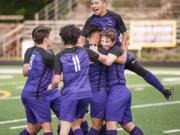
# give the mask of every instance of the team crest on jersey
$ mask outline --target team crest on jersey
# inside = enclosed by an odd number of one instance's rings
[[[108,26],[112,26],[112,22],[113,24],[112,20],[108,20],[107,24]]]

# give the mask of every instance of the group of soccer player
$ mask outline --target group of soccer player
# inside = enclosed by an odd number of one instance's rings
[[[28,77],[21,96],[25,110],[27,119],[27,128],[22,131],[19,135],[35,135],[42,129],[45,135],[52,135],[51,114],[51,109],[60,121],[58,128],[58,134],[63,135],[117,135],[117,124],[120,124],[125,131],[132,135],[144,135],[141,129],[133,123],[131,108],[131,94],[126,86],[126,82],[124,74],[124,69],[129,69],[142,77],[150,84],[157,88],[168,100],[173,94],[174,88],[169,89],[165,89],[158,79],[149,71],[143,68],[127,50],[128,34],[124,23],[120,15],[117,14],[106,9],[106,0],[91,0],[89,4],[94,14],[87,20],[82,31],[76,25],[67,25],[61,28],[59,34],[64,44],[64,49],[55,55],[52,51],[48,49],[54,38],[53,32],[50,27],[42,26],[37,26],[32,32],[32,37],[36,45],[26,51],[24,60],[23,75]],[[87,122],[85,119],[85,115],[89,110],[92,122],[91,128],[88,130]],[[58,85],[60,81],[63,81],[63,86],[59,92]],[[122,33],[122,41],[120,42],[119,37]],[[90,104],[90,110],[87,109]]]

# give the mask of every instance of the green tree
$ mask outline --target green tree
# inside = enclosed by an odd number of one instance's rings
[[[51,0],[0,0],[0,15],[24,15],[25,19],[34,19],[34,16],[35,12],[39,11],[42,8],[47,4],[53,1]]]

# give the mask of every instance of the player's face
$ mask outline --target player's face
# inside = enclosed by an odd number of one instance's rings
[[[96,33],[92,33],[89,39],[90,43],[95,45],[99,45],[100,43],[100,33],[98,32],[94,32]]]
[[[50,46],[52,43],[54,39],[54,35],[53,31],[51,31],[48,37],[48,45]]]
[[[103,0],[91,0],[90,3],[91,10],[92,10],[94,14],[98,16],[102,16],[104,14],[105,8],[105,2],[104,4]]]
[[[112,42],[111,38],[103,36],[101,38],[101,44],[103,48],[107,50],[111,48],[112,47],[114,43]]]

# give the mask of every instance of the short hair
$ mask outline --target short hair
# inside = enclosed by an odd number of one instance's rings
[[[116,39],[117,34],[115,30],[111,28],[107,28],[103,30],[102,30],[100,34],[100,37],[104,36],[110,38],[113,43]]]
[[[98,32],[99,34],[102,30],[99,26],[95,25],[90,25],[87,31],[87,37],[90,37],[93,33]]]
[[[35,42],[35,43],[39,44],[43,43],[44,38],[48,37],[52,29],[49,27],[47,27],[43,25],[38,25],[40,26],[35,27],[32,32],[32,38]]]
[[[79,37],[80,37],[81,32],[79,28],[78,28],[74,25],[67,25],[65,26],[60,29],[60,33],[59,34],[61,37],[64,43],[64,45],[71,44],[72,45],[76,45]]]

